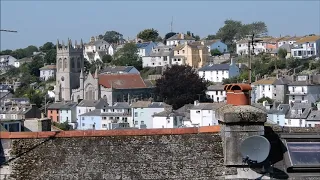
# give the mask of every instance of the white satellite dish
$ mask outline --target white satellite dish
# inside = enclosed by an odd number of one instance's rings
[[[242,142],[240,147],[240,151],[243,157],[244,162],[251,164],[260,163],[266,160],[269,154],[271,146],[269,142],[265,137],[256,135],[254,136],[249,137]]]

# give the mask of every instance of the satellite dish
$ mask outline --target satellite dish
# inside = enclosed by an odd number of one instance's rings
[[[256,135],[254,136],[249,137],[242,142],[240,146],[240,151],[243,157],[244,162],[249,164],[260,163],[266,160],[268,156],[270,151],[270,147],[271,147],[269,142],[265,137]]]

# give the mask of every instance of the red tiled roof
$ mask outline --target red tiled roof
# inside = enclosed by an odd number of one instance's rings
[[[148,88],[139,74],[100,74],[99,77],[99,85],[101,85],[107,88],[111,88],[111,83],[112,85],[112,87],[116,89],[127,89],[144,88]]]

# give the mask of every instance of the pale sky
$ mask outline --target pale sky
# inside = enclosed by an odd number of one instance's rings
[[[173,25],[173,31],[178,32],[183,32],[190,31],[203,38],[209,34],[215,34],[219,28],[223,26],[224,20],[229,19],[238,20],[244,23],[250,23],[254,21],[263,21],[268,25],[269,35],[273,36],[286,35],[295,35],[320,34],[320,0],[310,1],[271,1],[191,1],[81,1],[19,1],[15,0],[5,1],[1,0],[1,29],[17,30],[18,33],[1,32],[1,43],[0,50],[11,49],[24,48],[29,45],[41,46],[46,42],[50,41],[55,43],[57,39],[67,41],[67,38],[80,41],[82,37],[85,43],[94,35],[104,34],[105,31],[114,30],[123,34],[125,38],[134,38],[138,32],[146,28],[153,28],[158,30],[161,36],[163,36],[170,31],[170,24],[172,16],[174,20]]]

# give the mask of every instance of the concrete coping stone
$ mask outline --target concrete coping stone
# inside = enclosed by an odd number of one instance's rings
[[[244,105],[236,106],[227,104],[221,107],[216,110],[216,119],[218,119],[220,123],[225,124],[232,123],[236,124],[240,124],[253,123],[251,124],[260,123],[265,123],[267,120],[267,113],[261,109],[258,108],[250,105]]]

